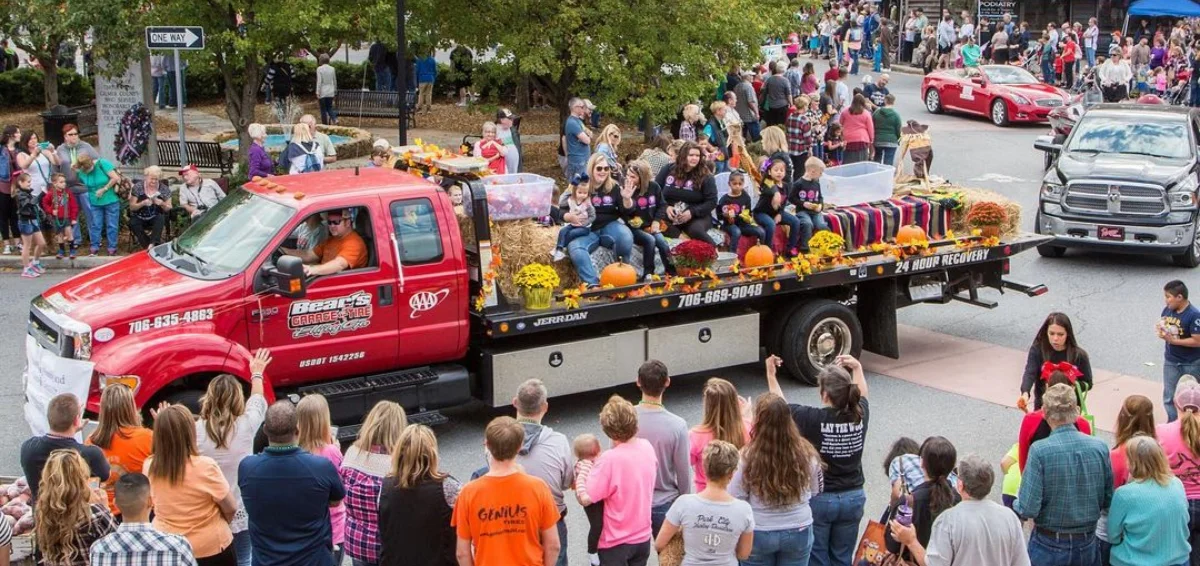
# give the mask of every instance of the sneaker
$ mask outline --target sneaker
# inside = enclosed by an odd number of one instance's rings
[[[61,260],[64,259],[65,255],[65,251],[61,249],[57,251],[56,256],[55,256],[57,260]]]
[[[72,248],[69,253],[69,259],[74,261],[77,257],[77,252],[75,248]]]
[[[116,256],[118,255],[118,251],[116,248],[112,248],[107,250],[107,255],[110,256]]]
[[[46,270],[40,261],[36,261],[31,264],[32,269],[39,274],[44,274]]]
[[[563,260],[567,257],[563,250],[556,248],[552,254],[552,258],[554,262],[558,262]]]
[[[37,272],[33,271],[31,267],[27,267],[22,270],[21,277],[26,278],[36,278],[40,276]]]
[[[588,556],[589,566],[599,566],[600,562],[598,554],[593,553],[589,553]]]
[[[97,257],[99,253],[99,249],[92,249],[88,255],[88,257]]]
[[[653,282],[654,278],[654,274],[652,273],[648,273],[643,276],[642,281],[645,282]]]
[[[3,253],[5,255],[12,255],[13,253],[13,249],[11,245],[6,245],[4,246]]]

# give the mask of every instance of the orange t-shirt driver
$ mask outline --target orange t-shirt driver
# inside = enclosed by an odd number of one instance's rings
[[[355,231],[351,230],[340,236],[333,236],[313,248],[313,252],[319,259],[320,264],[326,264],[341,256],[348,264],[347,269],[356,269],[366,267],[368,256],[364,240]]]

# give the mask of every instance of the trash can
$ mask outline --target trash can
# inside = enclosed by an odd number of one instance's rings
[[[56,105],[50,109],[39,114],[43,118],[44,135],[44,140],[49,141],[57,146],[63,143],[64,139],[62,128],[67,124],[77,123],[81,112],[62,105]]]

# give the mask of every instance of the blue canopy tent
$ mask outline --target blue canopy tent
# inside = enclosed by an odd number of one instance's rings
[[[1137,0],[1129,6],[1122,31],[1123,35],[1127,32],[1130,17],[1200,17],[1200,5],[1192,0]]]

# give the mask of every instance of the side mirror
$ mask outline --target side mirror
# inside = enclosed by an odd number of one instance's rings
[[[1043,135],[1036,138],[1034,145],[1035,149],[1048,153],[1057,154],[1061,152],[1062,148],[1062,142],[1056,143],[1055,136]]]
[[[275,267],[266,270],[266,274],[270,291],[284,297],[294,299],[300,299],[306,297],[307,279],[303,270],[303,262],[299,257],[284,255],[277,260]]]

